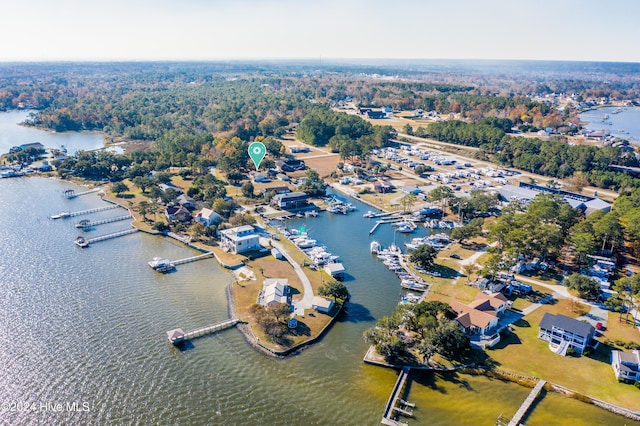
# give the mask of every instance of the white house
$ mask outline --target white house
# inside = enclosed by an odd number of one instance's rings
[[[614,350],[611,353],[612,366],[617,379],[632,381],[640,381],[640,351],[634,350],[631,352],[625,352]]]
[[[263,289],[259,297],[259,303],[264,306],[267,307],[277,303],[288,303],[289,288],[287,279],[279,278],[266,278],[263,283]]]
[[[253,250],[257,250],[261,248],[259,241],[259,236],[252,225],[245,225],[239,227],[222,230],[220,232],[221,241],[220,245],[225,250],[235,254],[241,253]]]
[[[566,351],[570,347],[580,354],[588,347],[595,334],[595,328],[590,324],[559,314],[555,315],[550,313],[545,313],[539,325],[539,329],[538,338],[549,342],[551,350],[561,355],[566,355]]]
[[[207,226],[215,225],[222,222],[222,218],[219,214],[212,210],[207,208],[204,208],[196,215],[195,220],[200,223]]]

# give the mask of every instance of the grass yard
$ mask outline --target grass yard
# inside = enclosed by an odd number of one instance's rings
[[[545,312],[558,313],[573,317],[579,316],[583,310],[566,300],[562,300],[552,305],[545,305],[523,318],[513,325],[513,333],[503,337],[502,341],[487,353],[500,369],[512,372],[538,377],[565,386],[578,392],[635,410],[640,410],[640,395],[639,390],[631,386],[617,383],[609,362],[611,347],[601,344],[595,352],[588,356],[574,357],[562,357],[550,351],[547,342],[537,339],[538,325]]]

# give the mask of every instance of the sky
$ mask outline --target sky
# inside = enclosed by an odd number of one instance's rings
[[[640,0],[385,0],[40,0],[0,0],[0,14],[3,18],[0,27],[0,61],[101,60],[184,60],[360,58],[418,59],[523,59],[640,62],[640,50],[636,45],[640,37]]]

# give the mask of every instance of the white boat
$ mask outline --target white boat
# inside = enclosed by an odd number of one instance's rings
[[[154,257],[152,261],[148,262],[148,265],[154,270],[160,272],[168,272],[174,269],[175,269],[175,265],[169,260],[167,259],[163,259],[159,257]]]
[[[368,211],[362,216],[365,218],[374,218],[376,215],[376,213],[372,211]]]
[[[381,246],[379,242],[374,240],[370,244],[370,252],[374,254],[376,254],[380,252],[381,248]]]
[[[398,232],[405,233],[410,233],[414,231],[416,226],[409,222],[402,222],[396,228]]]
[[[317,217],[318,213],[315,209],[314,210],[308,211],[304,213],[305,217]]]
[[[311,248],[315,246],[317,242],[316,240],[310,239],[305,239],[307,238],[299,240],[294,243],[300,248],[302,249],[307,248]]]

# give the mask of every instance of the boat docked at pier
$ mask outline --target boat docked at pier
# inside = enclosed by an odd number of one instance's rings
[[[153,261],[148,262],[148,264],[153,270],[164,273],[169,272],[175,269],[175,265],[171,261],[167,259],[163,259],[159,257],[154,257]]]

